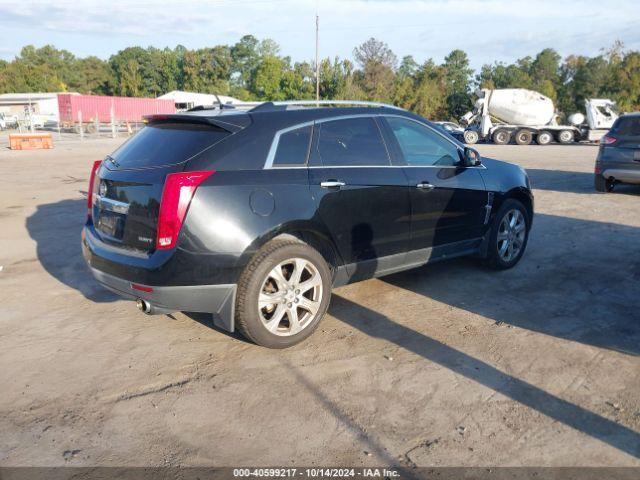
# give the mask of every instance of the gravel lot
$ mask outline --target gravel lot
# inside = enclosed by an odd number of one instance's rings
[[[309,466],[313,465],[488,466],[640,466],[640,187],[620,187],[615,194],[595,194],[591,174],[597,150],[595,146],[478,146],[482,154],[522,164],[530,173],[535,189],[537,214],[527,252],[518,267],[506,272],[488,271],[467,258],[336,289],[326,320],[307,342],[286,351],[269,351],[215,329],[206,315],[145,316],[93,282],[81,258],[79,233],[84,220],[87,179],[92,161],[113,150],[122,140],[76,140],[66,136],[51,151],[9,151],[5,134],[0,137],[0,457],[0,465],[122,465]]]

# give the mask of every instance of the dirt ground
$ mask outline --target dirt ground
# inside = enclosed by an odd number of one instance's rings
[[[87,178],[92,161],[113,150],[121,140],[61,140],[52,151],[9,151],[3,135],[0,146],[0,465],[273,466],[345,465],[458,466],[640,466],[640,187],[623,187],[613,194],[595,194],[591,174],[597,150],[595,146],[478,146],[482,154],[518,163],[529,171],[535,190],[537,211],[528,251],[517,268],[504,272],[489,271],[467,258],[336,289],[327,317],[309,340],[287,351],[267,350],[215,329],[205,315],[146,316],[97,285],[85,267],[80,252],[80,231],[86,212]]]

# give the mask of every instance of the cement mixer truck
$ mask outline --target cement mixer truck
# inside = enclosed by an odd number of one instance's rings
[[[478,99],[474,105],[474,109],[463,116],[459,122],[465,127],[464,139],[467,144],[474,144],[481,140],[492,141],[496,144],[508,144],[513,140],[519,145],[527,145],[534,141],[540,145],[546,145],[555,140],[563,145],[583,140],[598,141],[608,130],[619,116],[615,103],[608,99],[589,99],[585,101],[586,117],[580,113],[574,113],[568,117],[568,125],[558,125],[557,114],[552,100],[537,92],[524,89],[482,89],[477,92]]]

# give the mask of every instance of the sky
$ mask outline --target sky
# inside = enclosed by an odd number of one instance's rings
[[[579,0],[260,0],[141,0],[60,0],[36,1],[0,0],[0,58],[11,60],[27,43],[39,46],[49,44],[66,49],[81,57],[92,55],[105,58],[128,46],[174,47],[179,44],[192,48],[235,43],[242,35],[252,34],[260,38],[272,38],[281,45],[281,54],[290,56],[294,61],[312,60],[315,52],[315,14],[320,16],[320,57],[352,58],[353,47],[372,37],[385,41],[400,59],[411,54],[419,62],[432,58],[439,63],[452,50],[458,48],[467,51],[474,69],[495,61],[510,62],[549,47],[555,48],[563,57],[570,54],[598,55],[603,47],[611,46],[615,40],[621,40],[627,49],[640,49],[640,2],[636,0]]]

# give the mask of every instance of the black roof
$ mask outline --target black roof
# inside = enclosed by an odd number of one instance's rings
[[[257,108],[250,110],[224,109],[206,109],[176,114],[167,114],[151,115],[146,117],[149,123],[165,122],[169,121],[205,123],[234,132],[241,130],[253,123],[272,129],[277,130],[298,124],[326,118],[349,115],[378,115],[387,114],[401,115],[415,118],[425,121],[423,118],[403,109],[381,106],[364,107],[360,106],[352,107],[311,107],[285,108],[279,105],[274,108]]]

